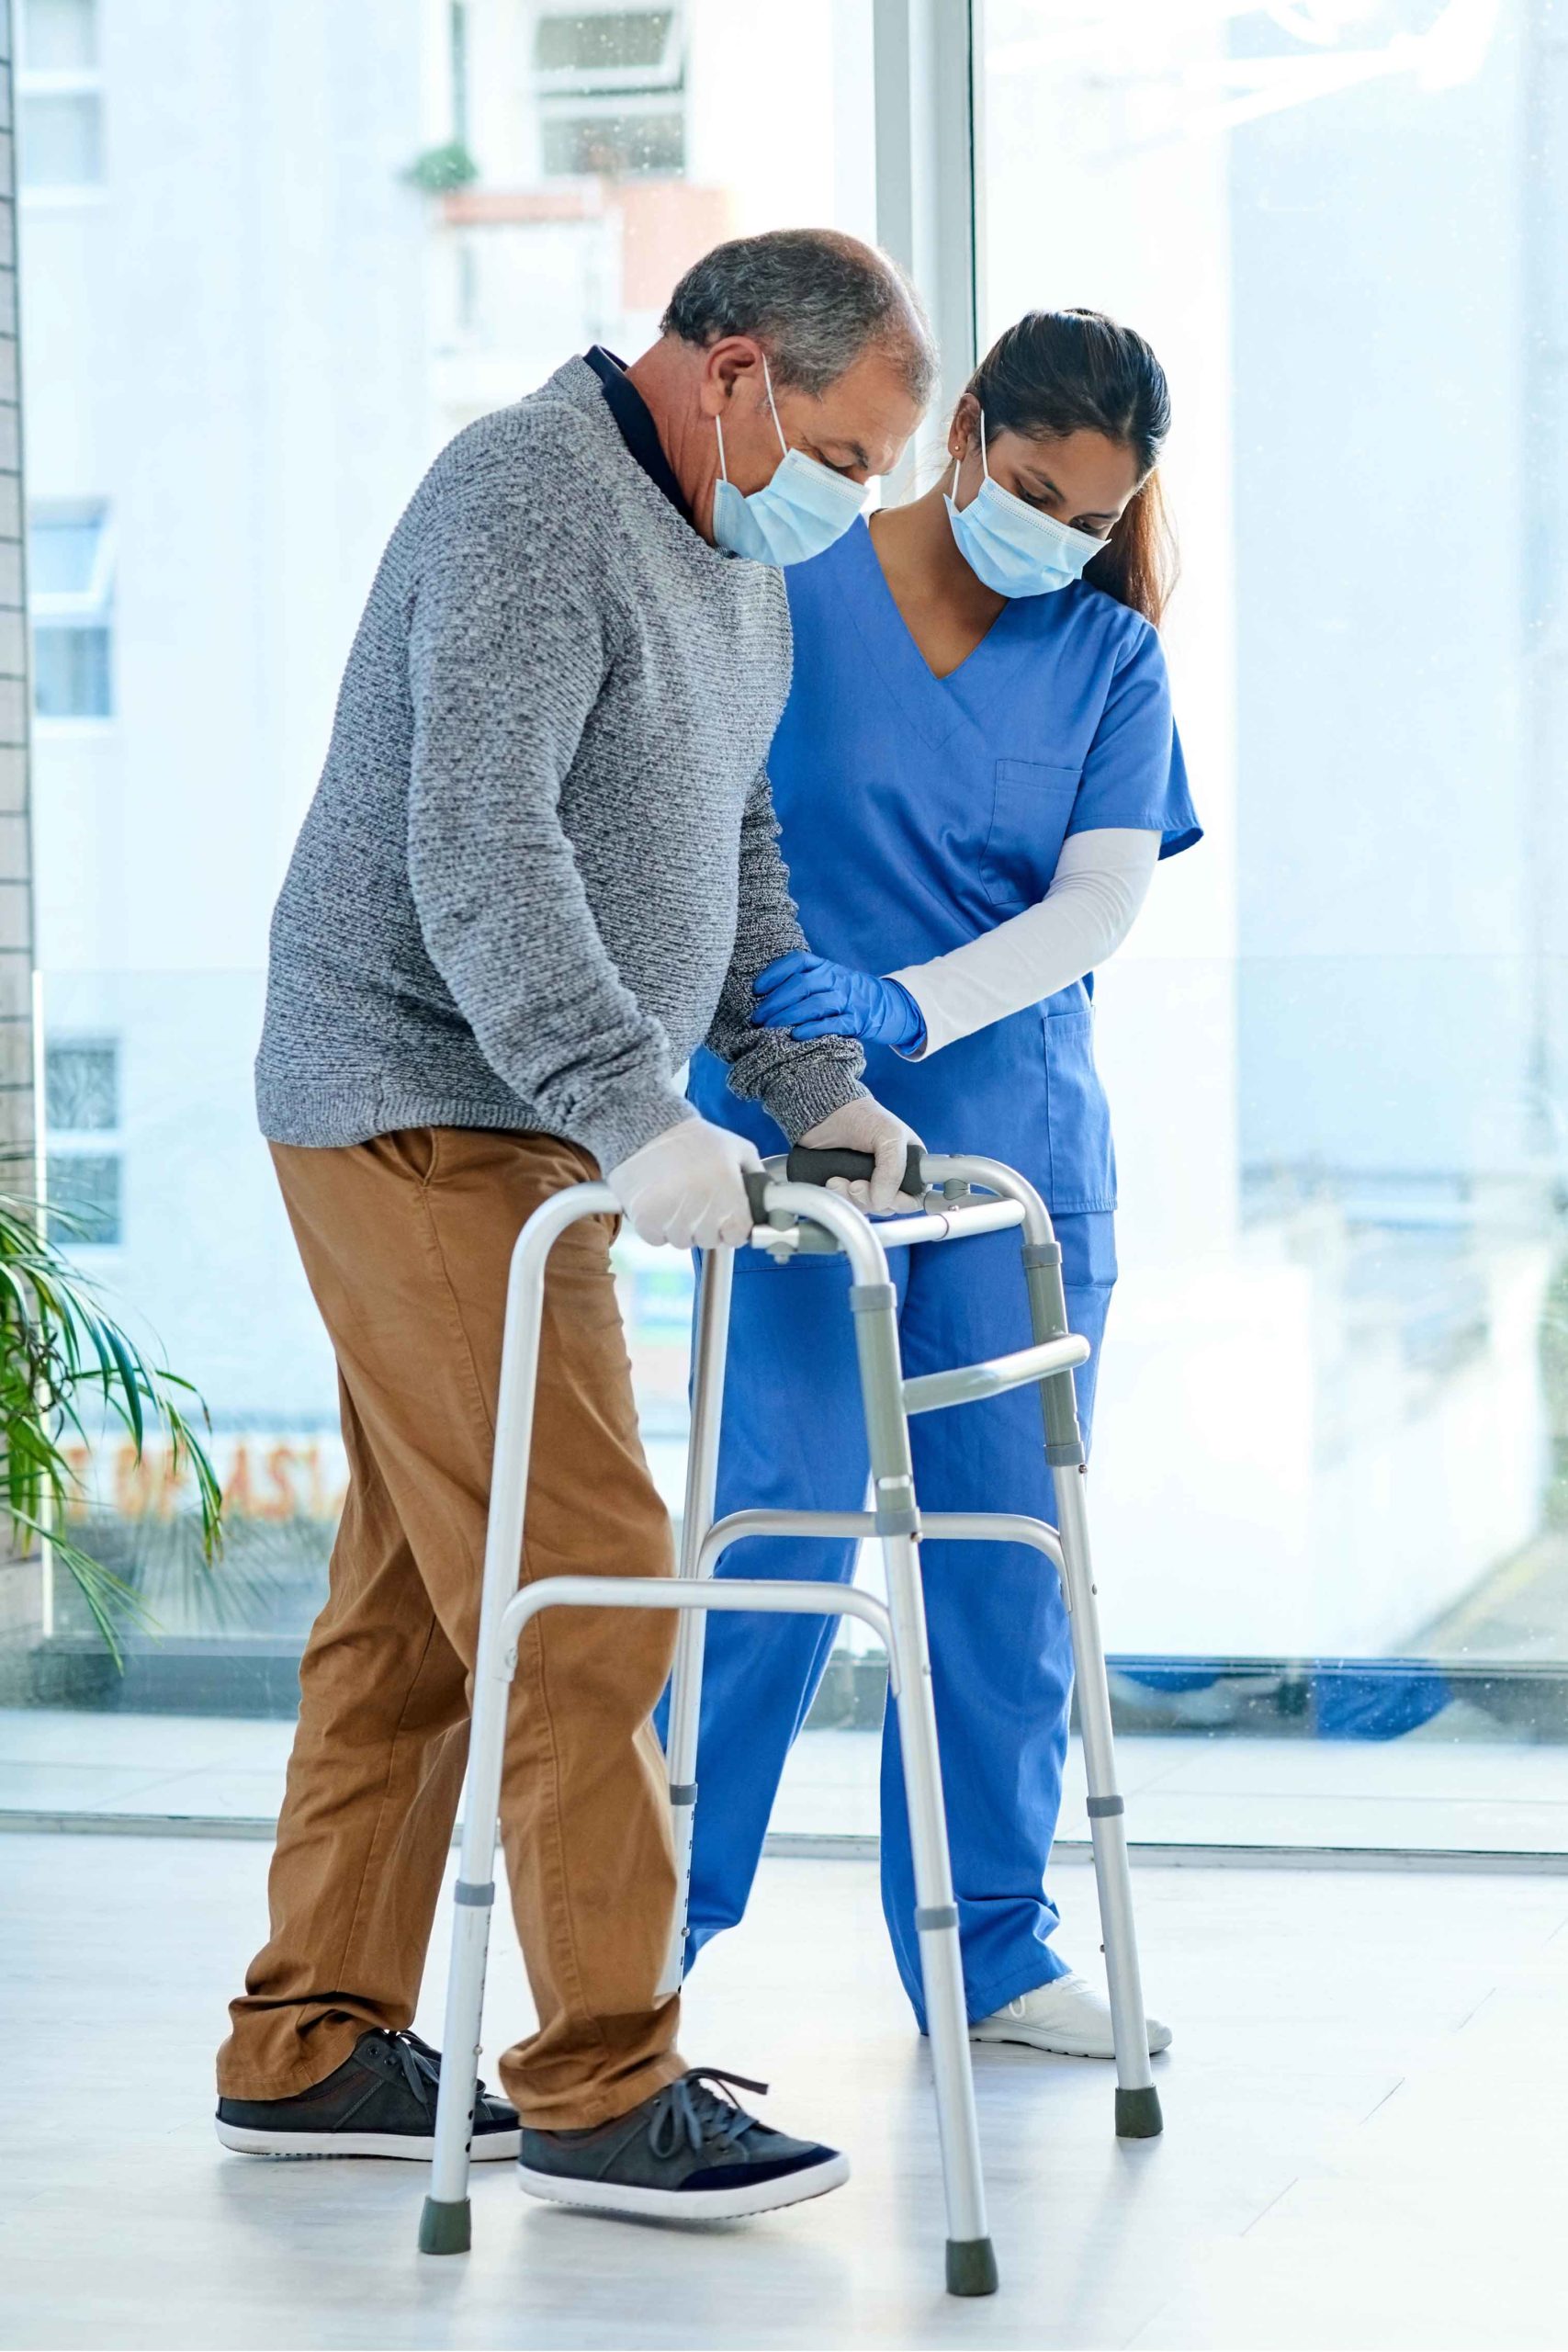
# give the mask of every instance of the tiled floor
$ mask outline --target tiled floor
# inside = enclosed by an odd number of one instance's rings
[[[1430,1725],[1422,1734],[1387,1742],[1124,1736],[1117,1754],[1134,1841],[1203,1846],[1276,1845],[1568,1853],[1568,1745],[1517,1745],[1489,1738],[1442,1736]],[[177,1815],[266,1823],[275,1818],[293,1727],[286,1722],[0,1709],[0,1815],[93,1813],[138,1818]],[[875,1836],[879,1741],[867,1732],[816,1732],[797,1742],[774,1813],[774,1830],[795,1835]],[[1068,1842],[1087,1838],[1080,1759],[1075,1748],[1060,1831]]]
[[[1554,1877],[1196,1869],[1143,1873],[1138,1893],[1147,1981],[1178,2041],[1158,2071],[1168,2126],[1163,2142],[1119,2145],[1111,2133],[1111,2070],[987,2047],[976,2058],[1001,2292],[988,2302],[954,2303],[941,2293],[942,2219],[926,2064],[886,1956],[871,1867],[848,1861],[767,1863],[747,1926],[706,1954],[687,1997],[686,2053],[772,2079],[771,2115],[841,2141],[855,2165],[845,2190],[791,2214],[675,2232],[530,2207],[499,2166],[478,2181],[472,2256],[435,2263],[413,2251],[423,2168],[366,2164],[276,2165],[221,2155],[209,2134],[209,2064],[223,1998],[262,1927],[265,1849],[258,1842],[16,1836],[1,1839],[0,1969],[7,2023],[6,2131],[0,2143],[0,2344],[12,2347],[652,2347],[884,2346],[1231,2347],[1560,2347],[1568,2341],[1568,2292],[1561,2260],[1561,2118],[1568,2109],[1568,1887]],[[527,2020],[518,1957],[507,1929],[491,1969],[491,2046]],[[1090,1874],[1070,1861],[1057,1874],[1068,1937],[1086,1958],[1094,1943]],[[439,2030],[443,1934],[419,2022]]]

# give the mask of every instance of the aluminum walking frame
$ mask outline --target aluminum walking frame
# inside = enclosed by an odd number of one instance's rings
[[[700,1283],[686,1498],[677,1577],[551,1577],[519,1588],[546,1265],[554,1242],[576,1220],[617,1210],[607,1184],[579,1184],[552,1196],[523,1227],[510,1272],[434,2163],[419,2237],[426,2254],[465,2252],[470,2242],[468,2170],[509,1690],[526,1624],[548,1606],[671,1609],[680,1612],[667,1748],[679,1878],[671,1941],[660,1991],[672,1994],[683,1973],[705,1616],[709,1609],[858,1618],[883,1639],[900,1730],[947,2221],[946,2286],[959,2296],[994,2292],[998,2278],[987,2218],[919,1555],[920,1536],[1030,1544],[1055,1568],[1069,1612],[1092,1841],[1114,2033],[1117,2134],[1150,2138],[1163,2127],[1151,2070],[1134,1922],[1122,1799],[1117,1791],[1109,1694],[1090,1559],[1073,1374],[1090,1351],[1067,1327],[1059,1248],[1039,1193],[1015,1171],[990,1159],[928,1154],[912,1147],[907,1188],[923,1208],[874,1223],[826,1180],[870,1173],[869,1159],[799,1149],[747,1179],[755,1222],[748,1245],[777,1256],[840,1250],[847,1259],[870,1463],[872,1510],[861,1512],[741,1511],[715,1521],[717,1461],[734,1258],[729,1248],[705,1252]],[[886,1251],[1018,1227],[1034,1343],[1010,1354],[906,1381]],[[1039,1384],[1059,1527],[1014,1513],[919,1514],[912,1477],[908,1417],[980,1399],[1030,1382]],[[803,1535],[860,1536],[881,1542],[887,1599],[833,1583],[714,1577],[717,1557],[735,1540]]]

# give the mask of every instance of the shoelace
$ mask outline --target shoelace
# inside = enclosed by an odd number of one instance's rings
[[[437,2052],[419,2037],[408,2030],[395,2032],[388,2030],[384,2035],[385,2045],[397,2054],[409,2090],[425,2106],[433,2105],[439,2085],[439,2057]]]
[[[711,2066],[693,2069],[671,2084],[655,2103],[649,2123],[649,2143],[654,2156],[662,2160],[674,2154],[682,2136],[693,2152],[700,2154],[705,2145],[730,2146],[756,2126],[756,2121],[728,2096],[728,2089],[716,2093],[707,2085],[731,2086],[766,2096],[768,2086]]]
[[[384,2035],[385,2043],[397,2053],[408,2088],[429,2110],[434,2111],[439,2087],[440,2053],[412,2031],[405,2030],[398,2032],[387,2030]],[[485,2085],[479,2080],[476,2085],[476,2105],[485,2098]]]

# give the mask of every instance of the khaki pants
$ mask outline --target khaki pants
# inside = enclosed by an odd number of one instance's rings
[[[301,1661],[301,1708],[269,1883],[271,1937],[251,1968],[218,2064],[220,2094],[251,2100],[287,2097],[326,2078],[368,2026],[405,2029],[412,2018],[455,1818],[465,1760],[508,1265],[522,1223],[550,1193],[599,1175],[586,1153],[547,1135],[412,1129],[343,1148],[274,1148],[276,1170],[307,1273],[336,1352],[350,1482],[324,1606]],[[549,1611],[527,1632],[514,1683],[500,1809],[507,1872],[540,2029],[500,2060],[501,2084],[527,2123],[554,2130],[587,2126],[624,2113],[684,2071],[673,2048],[679,2004],[654,1996],[671,1926],[674,1884],[664,1764],[649,1718],[671,1663],[673,1618],[670,1614]],[[671,1574],[671,1533],[636,1431],[630,1370],[608,1264],[609,1220],[579,1222],[555,1245],[547,1283],[524,1576]]]

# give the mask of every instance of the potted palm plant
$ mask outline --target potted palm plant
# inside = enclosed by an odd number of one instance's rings
[[[122,1664],[118,1633],[127,1623],[151,1625],[150,1613],[135,1588],[64,1532],[67,1518],[86,1498],[67,1451],[74,1441],[90,1447],[94,1424],[109,1419],[122,1427],[139,1462],[150,1437],[168,1443],[173,1473],[189,1472],[194,1483],[203,1561],[210,1566],[221,1542],[221,1496],[216,1472],[196,1425],[206,1426],[206,1408],[193,1385],[151,1359],[107,1311],[92,1285],[42,1230],[33,1204],[0,1192],[0,1446],[3,1450],[5,1497],[15,1544],[48,1544],[55,1564],[71,1577],[117,1666]],[[55,1209],[51,1217],[69,1229],[71,1220]]]

